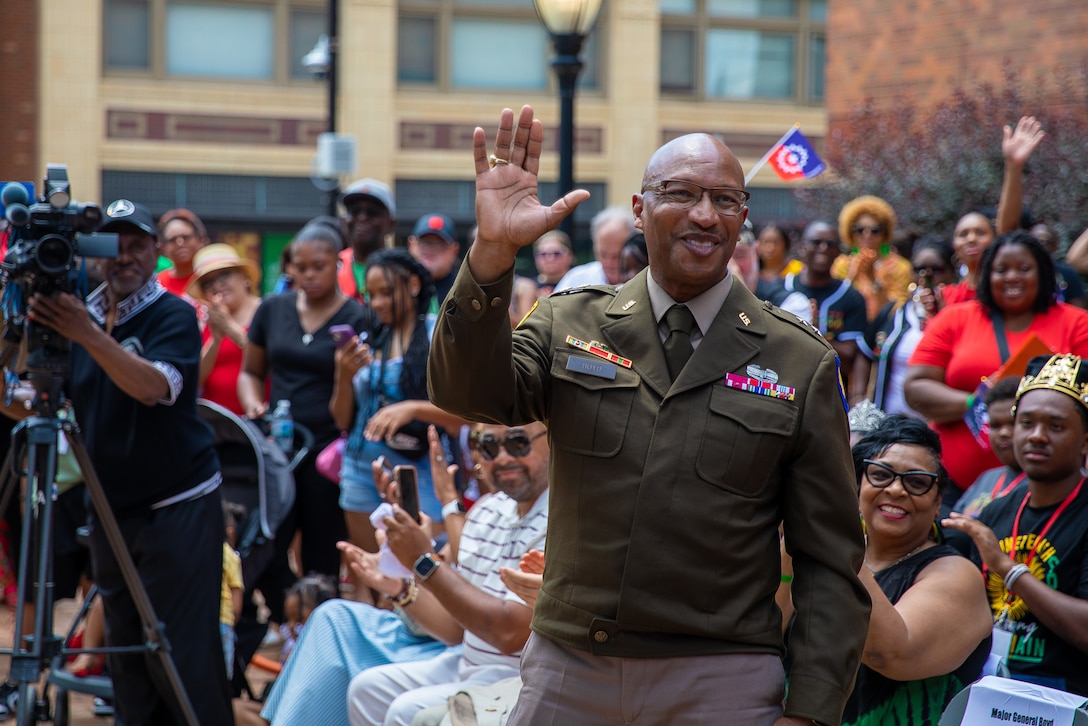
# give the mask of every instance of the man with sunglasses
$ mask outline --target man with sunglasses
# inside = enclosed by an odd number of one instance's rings
[[[622,286],[590,286],[544,298],[513,332],[505,321],[516,253],[567,215],[589,195],[580,189],[545,207],[536,197],[543,128],[527,105],[517,118],[509,108],[502,113],[494,153],[489,155],[483,129],[474,132],[478,236],[443,307],[429,361],[431,400],[470,419],[516,424],[547,420],[552,449],[548,562],[521,668],[524,686],[509,723],[767,724],[839,723],[864,644],[870,598],[857,578],[863,551],[845,409],[833,348],[796,317],[758,300],[729,274],[728,264],[747,212],[743,170],[730,149],[709,134],[693,134],[670,141],[652,155],[632,204],[635,225],[645,236],[650,266]],[[781,522],[795,566],[794,592],[800,626],[792,633],[789,697],[784,706],[781,615],[773,600],[781,572],[778,531]]]
[[[941,524],[968,534],[972,541],[971,558],[982,568],[995,621],[994,641],[1013,678],[1088,696],[1088,488],[1085,484],[1085,457],[1088,452],[1088,368],[1080,357],[1067,355],[1033,357],[1018,388],[1013,417],[1013,447],[1028,481],[985,507],[976,519],[955,513]]]
[[[366,264],[370,255],[384,247],[388,236],[394,232],[396,224],[396,207],[393,192],[386,183],[371,178],[364,178],[351,183],[341,194],[340,200],[345,212],[343,219],[348,231],[349,247],[339,252],[338,285],[344,294],[361,302],[365,301]]]
[[[537,423],[515,427],[475,425],[470,440],[478,475],[497,491],[478,500],[467,514],[452,512],[447,517],[465,517],[455,563],[439,559],[428,531],[397,506],[393,517],[385,519],[387,542],[410,579],[391,576],[379,565],[380,555],[340,542],[349,564],[366,585],[387,596],[399,614],[366,604],[333,599],[314,610],[292,655],[265,702],[260,716],[273,724],[410,724],[417,711],[442,703],[466,685],[486,685],[517,676],[520,653],[528,637],[531,609],[501,582],[500,567],[517,568],[521,557],[531,550],[543,550],[547,523],[549,449],[544,425]],[[437,465],[445,465],[436,437],[430,455]],[[441,650],[434,641],[460,647]]]

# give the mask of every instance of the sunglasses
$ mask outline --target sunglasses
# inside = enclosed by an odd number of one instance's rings
[[[948,268],[944,265],[917,265],[913,267],[915,274],[929,273],[931,275],[941,274],[947,271]]]
[[[470,446],[475,450],[487,461],[493,461],[499,455],[500,445],[511,457],[520,458],[528,456],[532,449],[532,442],[541,437],[546,435],[546,430],[531,437],[523,431],[511,432],[501,439],[496,435],[489,433],[481,433],[477,431],[470,436]]]
[[[851,232],[855,235],[862,235],[867,232],[872,235],[878,235],[883,234],[884,228],[880,226],[863,226],[860,225],[852,227]]]
[[[866,478],[873,487],[880,489],[889,487],[895,479],[899,478],[905,490],[913,496],[923,496],[935,486],[939,477],[937,473],[915,470],[904,472],[899,472],[880,462],[866,459],[862,461],[865,465],[864,474]]]

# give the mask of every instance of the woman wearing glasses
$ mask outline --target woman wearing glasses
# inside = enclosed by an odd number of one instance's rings
[[[162,254],[172,262],[171,267],[158,273],[159,282],[170,292],[178,296],[185,296],[194,274],[194,262],[196,253],[209,243],[206,229],[201,219],[189,209],[179,208],[163,213],[158,222]]]
[[[527,277],[519,275],[515,278],[512,296],[511,319],[515,325],[526,315],[539,298],[551,294],[557,284],[570,269],[574,261],[571,238],[562,230],[552,230],[540,237],[532,245],[533,257],[536,273],[535,277]]]
[[[865,299],[868,319],[873,319],[881,308],[890,301],[902,304],[909,298],[908,288],[912,278],[910,262],[901,256],[891,243],[896,222],[896,216],[890,205],[882,199],[867,195],[855,199],[844,205],[838,217],[840,237],[849,251],[838,258],[832,268],[832,275],[837,278],[849,280]]]
[[[866,530],[865,560],[859,576],[873,601],[870,623],[856,685],[843,715],[843,724],[909,724],[936,723],[952,697],[978,677],[989,653],[992,619],[983,583],[971,562],[940,541],[936,520],[948,477],[940,461],[941,447],[937,436],[919,418],[893,414],[852,448],[859,489],[859,508]]]
[[[921,241],[916,247],[911,259],[914,275],[910,300],[903,302],[891,301],[884,306],[867,328],[864,338],[858,341],[860,352],[872,361],[875,372],[873,404],[887,413],[916,413],[905,401],[903,391],[908,361],[919,341],[926,323],[937,312],[935,300],[941,289],[955,281],[951,246],[940,240]]]
[[[951,483],[940,461],[941,449],[937,435],[919,418],[902,414],[887,416],[851,448],[859,490],[859,509],[866,535],[865,562],[858,575],[872,601],[868,632],[853,693],[844,710],[842,724],[853,726],[908,726],[937,723],[945,707],[958,692],[978,678],[989,653],[992,619],[984,585],[974,565],[942,540],[936,523],[944,490]],[[792,575],[785,574],[777,598],[787,623],[793,612],[788,588]],[[783,551],[784,572],[791,573],[791,562]]]

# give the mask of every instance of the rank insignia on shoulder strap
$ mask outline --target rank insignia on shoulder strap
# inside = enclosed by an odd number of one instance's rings
[[[530,309],[523,317],[515,328],[520,328],[521,326],[537,308],[539,304],[539,299],[533,302],[533,304]]]

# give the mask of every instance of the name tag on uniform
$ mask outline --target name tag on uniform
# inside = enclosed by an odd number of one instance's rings
[[[567,358],[566,369],[570,371],[582,373],[612,380],[616,379],[616,373],[617,365],[601,360],[580,357],[571,355]]]

